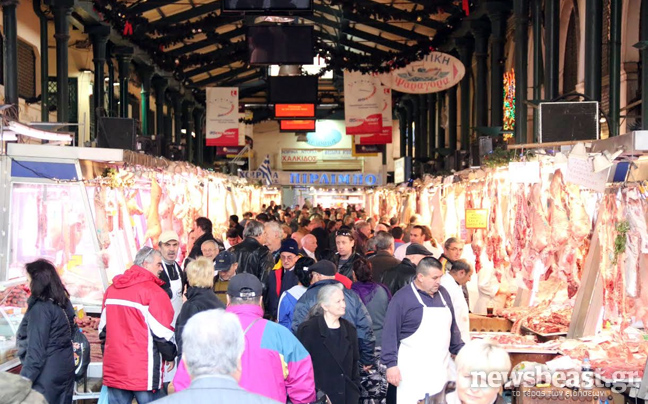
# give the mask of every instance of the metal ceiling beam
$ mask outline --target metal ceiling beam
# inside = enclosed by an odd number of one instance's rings
[[[419,39],[428,39],[427,36],[392,25],[388,22],[376,20],[368,16],[362,16],[356,13],[343,12],[343,17],[351,21],[361,22],[366,25],[372,26],[405,38],[412,39],[418,39],[411,36],[411,35],[422,37]],[[416,24],[435,30],[435,31],[445,27],[445,23],[433,20],[428,20],[429,24],[424,21],[419,22],[414,20],[409,22]],[[314,10],[334,16],[336,15],[337,11],[325,5],[316,3],[312,6]],[[385,6],[378,3],[373,3],[384,12],[394,15],[394,7]]]
[[[181,56],[181,55],[194,52],[209,46],[225,42],[228,42],[232,39],[238,36],[245,34],[245,28],[241,27],[221,34],[214,38],[207,38],[203,40],[189,44],[167,52],[170,55],[176,57]]]
[[[194,83],[195,86],[199,86],[203,81],[208,80],[215,79],[215,81],[221,81],[226,80],[230,78],[235,77],[243,73],[248,72],[254,70],[247,66],[241,66],[243,67],[236,68],[220,74],[209,77],[201,81]]]
[[[180,23],[193,18],[199,17],[203,15],[208,14],[217,10],[220,9],[220,1],[214,1],[213,2],[181,12],[171,15],[165,18],[160,19],[152,22],[151,25],[155,26],[166,25],[170,25]],[[231,17],[232,21],[237,20],[237,17]]]
[[[379,54],[385,57],[389,57],[389,53],[376,48],[371,47],[362,43],[355,42],[347,38],[345,33],[339,38],[337,38],[324,31],[315,31],[315,35],[316,35],[323,39],[332,41],[333,43],[338,44],[338,43],[346,46],[372,55]]]
[[[247,62],[241,59],[233,60],[229,59],[227,60],[213,63],[206,65],[190,70],[185,73],[186,77],[192,77],[199,74],[205,73],[210,71],[233,63],[240,62]],[[208,56],[213,56],[217,58],[221,52],[220,50],[216,50],[205,55]]]
[[[347,34],[373,42],[397,51],[404,51],[408,49],[408,46],[397,42],[391,41],[385,38],[380,37],[355,28],[345,27],[341,30]],[[338,23],[323,17],[312,15],[304,18],[316,23],[329,26],[338,29]]]
[[[146,1],[142,1],[128,8],[131,13],[139,14],[147,12],[152,10],[156,8],[164,7],[164,6],[172,4],[179,0],[148,0]]]
[[[417,40],[421,40],[425,41],[430,39],[428,36],[418,33],[412,30],[409,30],[393,25],[353,13],[344,13],[344,18],[348,19],[349,21],[358,23],[375,28],[406,39]]]
[[[210,77],[206,79],[194,84],[198,87],[203,87],[207,86],[211,84],[216,84],[219,86],[232,87],[236,87],[251,80],[259,79],[263,77],[263,73],[257,71],[255,73],[240,77],[233,78],[228,81],[225,81],[219,78],[219,76]]]

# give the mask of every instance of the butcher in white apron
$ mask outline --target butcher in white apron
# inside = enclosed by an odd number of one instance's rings
[[[163,232],[160,236],[158,245],[162,256],[162,262],[163,270],[160,274],[160,279],[165,282],[164,289],[169,293],[171,302],[174,312],[174,316],[171,325],[174,327],[183,304],[184,280],[183,272],[180,266],[176,261],[179,245],[179,238],[175,232],[171,230]],[[171,370],[166,365],[163,377],[164,382],[167,383],[171,381],[175,374],[176,367],[175,364]]]
[[[392,299],[387,311],[383,331],[382,361],[387,367],[387,381],[397,387],[397,404],[415,404],[427,394],[433,395],[441,391],[449,379],[449,372],[452,366],[451,354],[456,354],[464,345],[455,320],[450,297],[440,283],[443,274],[441,262],[433,258],[424,258],[417,267],[417,273],[413,282],[396,293]]]

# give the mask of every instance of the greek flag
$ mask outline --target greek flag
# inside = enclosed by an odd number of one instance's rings
[[[262,175],[263,181],[266,185],[272,185],[272,174],[270,166],[270,158],[267,154],[263,162],[260,166],[257,171]]]

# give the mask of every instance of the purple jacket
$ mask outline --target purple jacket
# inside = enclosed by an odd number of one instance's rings
[[[284,403],[288,397],[294,404],[313,402],[316,398],[313,366],[309,353],[291,332],[286,328],[276,323],[263,319],[263,311],[261,307],[252,305],[237,305],[228,307],[226,311],[237,315],[244,331],[254,320],[259,319],[245,334],[245,348],[242,358],[242,373],[239,385],[246,390]]]

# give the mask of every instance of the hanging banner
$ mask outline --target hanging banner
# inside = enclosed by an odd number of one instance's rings
[[[239,92],[237,87],[208,87],[206,90],[206,102],[207,106],[206,117],[206,146],[239,146]]]
[[[461,61],[450,55],[439,52],[432,52],[422,60],[413,62],[402,68],[392,71],[392,90],[413,94],[423,94],[439,92],[452,87],[461,81],[465,73],[465,68]]]
[[[380,80],[376,77],[372,75],[364,75],[359,72],[351,72],[344,70],[344,79],[345,113],[346,134],[351,135],[379,133],[382,129],[382,91]]]
[[[364,145],[374,145],[391,144],[393,136],[392,135],[392,101],[391,88],[381,87],[382,103],[382,128],[381,132],[372,134],[363,134],[355,136],[355,144]]]

